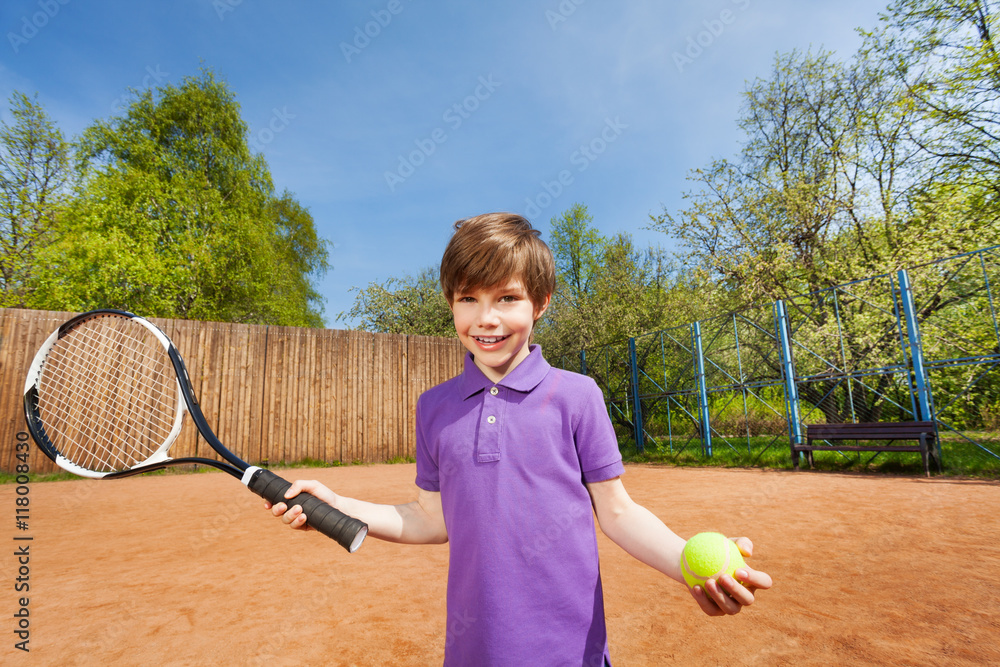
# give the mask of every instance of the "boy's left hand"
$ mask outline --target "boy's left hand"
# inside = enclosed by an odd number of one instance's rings
[[[744,608],[755,601],[754,591],[771,588],[773,579],[766,573],[744,566],[735,571],[735,578],[724,573],[717,581],[713,580],[707,581],[704,587],[697,586],[689,590],[704,612],[711,616],[731,615],[739,613]],[[746,557],[752,556],[753,543],[747,538],[742,537],[735,540],[742,554]]]

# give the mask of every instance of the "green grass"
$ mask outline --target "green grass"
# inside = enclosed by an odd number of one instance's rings
[[[60,481],[74,479],[83,479],[68,472],[54,472],[50,473],[28,473],[29,483],[55,481]],[[19,476],[18,474],[0,471],[0,484],[14,484]]]
[[[620,439],[620,449],[626,462],[655,463],[680,466],[757,468],[768,469],[793,469],[787,437],[760,436],[749,438],[730,439],[728,444],[723,440],[713,437],[713,455],[710,459],[701,452],[701,440],[693,437],[685,447],[681,439],[673,449],[648,443],[643,452],[638,452],[632,439]],[[814,469],[839,472],[863,472],[883,474],[923,475],[923,465],[919,453],[892,452],[833,452],[813,452]],[[932,477],[937,475],[1000,479],[1000,460],[960,437],[945,435],[942,439],[942,454],[943,470],[939,474],[932,461],[931,468]],[[1000,437],[994,433],[967,434],[991,451],[1000,453]],[[808,467],[808,463],[803,459],[799,467]]]
[[[721,438],[713,438],[713,457],[703,456],[700,439],[692,438],[685,447],[680,440],[674,449],[649,443],[643,452],[637,452],[632,439],[620,439],[620,448],[625,462],[648,463],[680,466],[776,469],[792,470],[793,466],[786,437],[760,436],[749,438],[730,439],[728,446]],[[839,452],[814,452],[814,469],[837,472],[863,472],[881,474],[923,475],[923,468],[919,453],[905,453]],[[932,465],[932,475],[1000,479],[1000,460],[987,454],[963,438],[946,434],[942,440],[943,472],[939,473]],[[320,468],[366,464],[360,461],[345,463],[337,461],[331,462],[310,458],[297,462],[262,462],[258,465],[275,470],[290,468]],[[67,472],[29,473],[29,483],[82,479]],[[966,434],[993,452],[1000,452],[1000,434],[983,432]],[[178,466],[146,474],[163,475],[201,473],[216,470],[207,466]],[[408,455],[387,460],[386,464],[412,464],[416,460]],[[17,475],[0,471],[0,484],[15,483]],[[808,467],[804,459],[801,466]]]

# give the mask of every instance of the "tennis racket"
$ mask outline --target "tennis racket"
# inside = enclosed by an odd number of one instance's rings
[[[307,493],[285,500],[284,495],[291,484],[271,471],[247,464],[227,449],[210,428],[194,395],[182,357],[168,337],[147,319],[119,310],[95,310],[73,317],[51,334],[36,354],[25,382],[24,405],[27,427],[38,447],[61,468],[81,476],[93,478],[119,478],[185,464],[203,464],[225,471],[272,504],[301,505],[309,526],[332,538],[350,552],[357,551],[367,534],[368,526]],[[169,451],[181,431],[184,413],[188,412],[204,439],[225,461],[197,457],[171,458]]]

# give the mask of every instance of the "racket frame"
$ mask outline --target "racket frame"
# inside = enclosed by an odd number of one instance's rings
[[[240,479],[250,466],[230,452],[221,442],[210,428],[191,387],[186,367],[176,347],[164,332],[146,319],[126,311],[114,309],[99,309],[77,315],[64,323],[46,339],[33,359],[25,382],[24,403],[26,422],[30,434],[43,452],[60,467],[79,476],[91,478],[120,478],[154,471],[177,465],[198,464],[214,467]],[[38,410],[38,385],[46,357],[59,340],[76,327],[92,319],[107,315],[119,316],[133,320],[152,334],[163,347],[169,358],[175,372],[177,402],[173,424],[169,434],[154,452],[142,462],[124,470],[104,472],[83,468],[62,455],[45,431]],[[217,460],[200,457],[169,457],[169,450],[181,432],[185,411],[189,414],[199,432],[212,448],[230,464],[228,465]]]
[[[285,501],[283,492],[290,484],[270,471],[247,463],[231,452],[212,431],[191,386],[189,375],[180,353],[167,335],[158,327],[144,318],[124,310],[110,309],[98,309],[77,315],[64,323],[45,340],[33,360],[26,378],[23,399],[26,424],[30,434],[41,450],[61,468],[79,476],[91,478],[121,478],[158,470],[173,466],[190,464],[210,466],[223,471],[238,479],[251,490],[273,502],[286,502],[290,508],[294,504],[310,505],[313,510],[340,512],[305,492]],[[170,431],[162,444],[145,460],[126,469],[106,472],[90,470],[74,463],[60,453],[45,431],[38,408],[38,386],[47,356],[57,342],[74,328],[91,319],[109,315],[132,319],[152,333],[168,355],[175,373],[177,392],[177,403],[174,420]],[[209,445],[225,462],[202,457],[170,458],[169,451],[181,431],[185,411],[189,414],[199,432]],[[354,552],[361,544],[367,534],[367,524],[345,517],[363,526],[349,543],[340,542],[350,552]],[[270,492],[262,492],[263,487],[270,487]],[[282,493],[274,492],[279,487]]]

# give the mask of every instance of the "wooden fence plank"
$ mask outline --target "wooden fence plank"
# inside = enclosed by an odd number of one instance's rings
[[[56,312],[10,309],[0,309],[0,388],[0,406],[2,437],[0,444],[0,469],[6,472],[16,471],[16,443],[19,433],[27,433],[24,420],[23,401],[23,389],[28,369],[38,349],[49,335],[74,314],[69,312]],[[30,467],[33,472],[42,473],[56,471],[57,467],[32,444]]]

